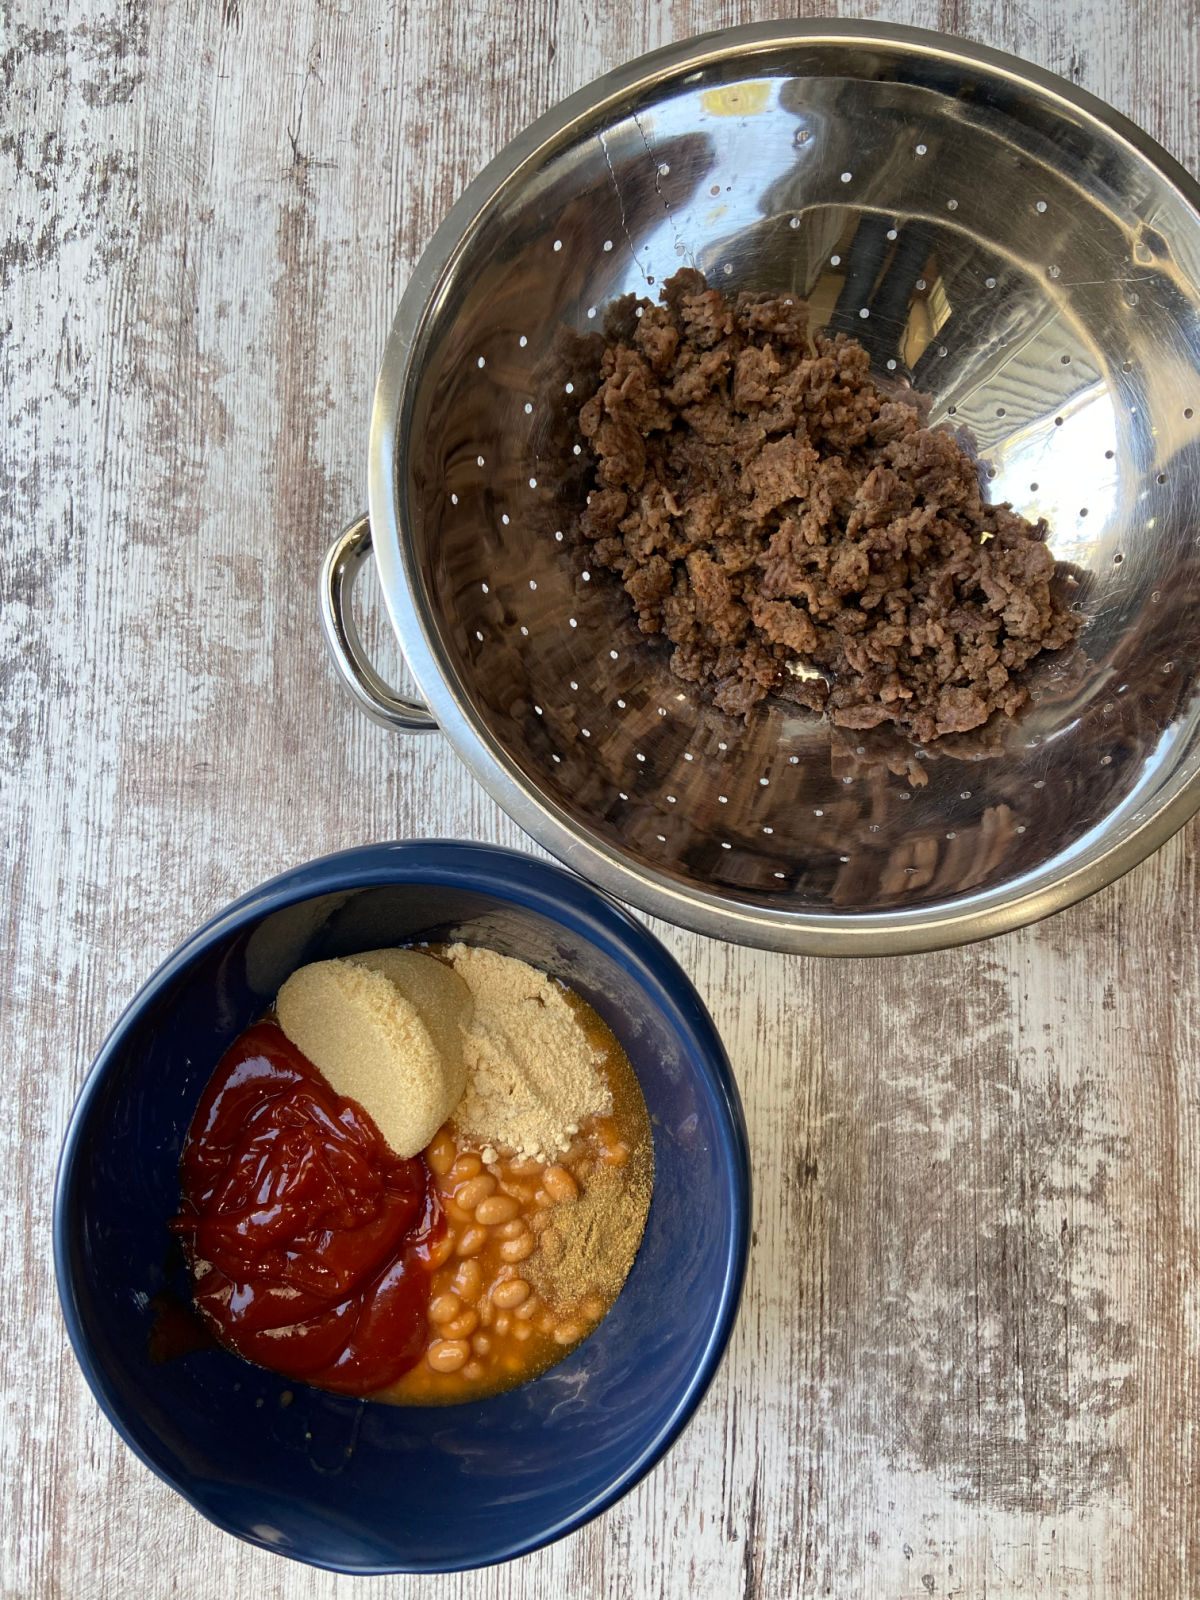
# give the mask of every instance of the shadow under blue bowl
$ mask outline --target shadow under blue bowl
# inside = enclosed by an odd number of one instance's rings
[[[59,1172],[54,1221],[55,1264],[65,1321],[82,1370],[112,1423],[143,1460],[215,1524],[253,1543],[322,1567],[359,1574],[458,1570],[516,1557],[574,1530],[622,1496],[658,1461],[684,1427],[716,1372],[736,1315],[747,1255],[750,1203],[748,1152],[740,1102],[723,1047],[694,988],[662,946],[614,902],[564,870],[515,852],[455,842],[421,841],[363,847],[319,860],[257,888],[202,928],[159,968],[119,1021],[92,1067],[71,1121]],[[271,1003],[283,978],[305,962],[418,939],[466,940],[518,957],[563,979],[588,1000],[613,1030],[638,1072],[652,1120],[657,1177],[644,1241],[626,1287],[599,1329],[550,1373],[501,1397],[449,1407],[400,1408],[333,1395],[273,1375],[216,1348],[154,1364],[147,1353],[157,1293],[187,1288],[165,1221],[177,1210],[179,1148],[200,1093],[225,1047]]]

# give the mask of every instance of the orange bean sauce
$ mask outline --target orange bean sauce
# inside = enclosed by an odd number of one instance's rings
[[[593,1046],[601,1053],[596,1065],[612,1096],[612,1115],[590,1117],[566,1149],[550,1162],[523,1160],[503,1151],[485,1165],[483,1145],[464,1139],[450,1122],[441,1128],[424,1153],[446,1218],[446,1235],[429,1252],[434,1268],[428,1312],[428,1338],[423,1358],[396,1382],[371,1397],[397,1404],[449,1404],[482,1398],[527,1382],[560,1361],[594,1329],[614,1303],[616,1294],[582,1293],[565,1305],[558,1294],[551,1305],[532,1282],[539,1236],[551,1222],[556,1207],[580,1194],[600,1168],[617,1166],[652,1175],[652,1136],[644,1098],[628,1059],[604,1022],[575,994],[568,996]]]

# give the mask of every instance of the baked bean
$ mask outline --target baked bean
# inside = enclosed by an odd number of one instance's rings
[[[609,1166],[618,1167],[624,1165],[628,1159],[628,1147],[622,1142],[618,1141],[616,1144],[606,1150],[602,1158],[603,1162]]]
[[[425,1158],[433,1174],[440,1177],[449,1174],[457,1158],[457,1150],[454,1138],[447,1130],[440,1130],[425,1152]]]
[[[530,1297],[517,1307],[513,1315],[521,1320],[531,1320],[540,1307],[540,1303],[535,1295]]]
[[[502,1337],[508,1334],[511,1326],[511,1319],[507,1313],[502,1311],[495,1316],[495,1329],[498,1335]],[[524,1326],[522,1323],[517,1326]]]
[[[547,1167],[542,1176],[542,1184],[545,1192],[553,1202],[560,1203],[577,1198],[579,1192],[577,1183],[569,1171],[563,1166],[555,1165]]]
[[[487,1234],[486,1230],[476,1225],[471,1225],[465,1229],[459,1237],[455,1247],[455,1254],[461,1257],[469,1257],[477,1254],[487,1242]]]
[[[492,1194],[481,1201],[475,1208],[475,1221],[481,1225],[490,1226],[507,1223],[517,1217],[520,1208],[518,1200],[506,1195]]]
[[[491,1351],[492,1343],[490,1338],[486,1333],[476,1332],[471,1341],[472,1349],[477,1356],[485,1356]]]
[[[462,1369],[464,1378],[474,1381],[479,1381],[484,1375],[485,1370],[482,1364],[477,1360],[472,1360]]]
[[[583,1329],[574,1323],[564,1323],[553,1330],[553,1338],[555,1343],[562,1346],[574,1344],[582,1337]]]
[[[548,1208],[552,1203],[550,1196],[544,1188],[538,1188],[534,1197],[534,1201],[537,1206],[541,1208]]]
[[[453,1292],[439,1295],[430,1302],[428,1313],[430,1321],[438,1325],[452,1322],[463,1310],[461,1302]]]
[[[483,1285],[483,1277],[482,1268],[476,1259],[468,1259],[461,1262],[455,1275],[454,1284],[455,1291],[465,1302],[474,1302],[479,1298]]]
[[[549,1313],[545,1313],[538,1319],[537,1324],[538,1331],[544,1334],[552,1334],[556,1331],[557,1325],[555,1317]]]
[[[479,1318],[477,1312],[473,1309],[465,1309],[462,1314],[444,1326],[442,1330],[445,1337],[455,1340],[462,1340],[472,1334],[478,1325]]]
[[[505,1310],[514,1309],[527,1299],[530,1293],[530,1285],[524,1280],[518,1277],[494,1285],[491,1292],[491,1297],[496,1306]]]
[[[451,1221],[461,1225],[469,1223],[473,1220],[473,1210],[465,1209],[453,1196],[445,1196],[442,1202],[444,1212]]]
[[[491,1326],[493,1319],[493,1308],[490,1300],[485,1298],[479,1305],[479,1317],[481,1325],[485,1328]]]
[[[433,1370],[444,1373],[454,1372],[460,1369],[468,1359],[469,1348],[464,1341],[439,1339],[431,1344],[426,1353],[426,1361]]]
[[[516,1263],[524,1260],[532,1253],[536,1246],[536,1241],[531,1233],[526,1233],[515,1238],[504,1240],[499,1247],[500,1256],[505,1262]]]
[[[483,1172],[461,1185],[454,1193],[454,1200],[468,1213],[474,1213],[480,1203],[493,1194],[496,1188],[496,1178],[489,1173]]]
[[[483,1164],[480,1156],[472,1152],[468,1152],[459,1156],[455,1162],[449,1175],[453,1183],[457,1184],[479,1175],[482,1170]]]
[[[500,1238],[513,1238],[518,1236],[526,1230],[526,1224],[524,1220],[518,1217],[500,1225],[498,1232]]]
[[[604,1302],[599,1296],[588,1296],[581,1301],[579,1307],[580,1313],[590,1321],[599,1320],[604,1314]]]
[[[435,1269],[443,1264],[449,1257],[453,1250],[455,1241],[452,1235],[448,1232],[428,1249],[428,1259],[430,1267]]]
[[[528,1340],[532,1334],[532,1330],[528,1322],[517,1322],[513,1328],[512,1332],[515,1339],[522,1342]]]
[[[535,1185],[506,1181],[501,1184],[502,1191],[511,1196],[524,1206],[531,1203],[534,1197]]]

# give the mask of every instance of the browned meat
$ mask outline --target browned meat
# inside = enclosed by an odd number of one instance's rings
[[[579,423],[597,458],[595,486],[579,525],[596,565],[616,571],[633,601],[643,632],[663,634],[673,645],[672,669],[681,679],[698,683],[724,711],[745,716],[769,694],[825,711],[840,726],[863,730],[889,721],[918,743],[982,726],[996,710],[1011,717],[1028,697],[1019,675],[1035,656],[1073,641],[1082,622],[1053,593],[1056,565],[1044,542],[1046,529],[982,499],[976,467],[951,435],[921,426],[919,407],[885,395],[870,378],[868,353],[854,340],[811,333],[803,303],[764,295],[726,297],[688,269],[664,286],[662,306],[624,301],[613,308],[599,386],[580,408]]]

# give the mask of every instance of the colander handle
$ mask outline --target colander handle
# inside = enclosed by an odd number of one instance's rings
[[[438,723],[425,705],[399,696],[387,685],[368,660],[351,609],[352,592],[359,570],[372,551],[370,521],[365,513],[347,526],[332,545],[322,566],[319,594],[322,626],[339,676],[360,710],[377,723],[406,732],[437,731]]]

